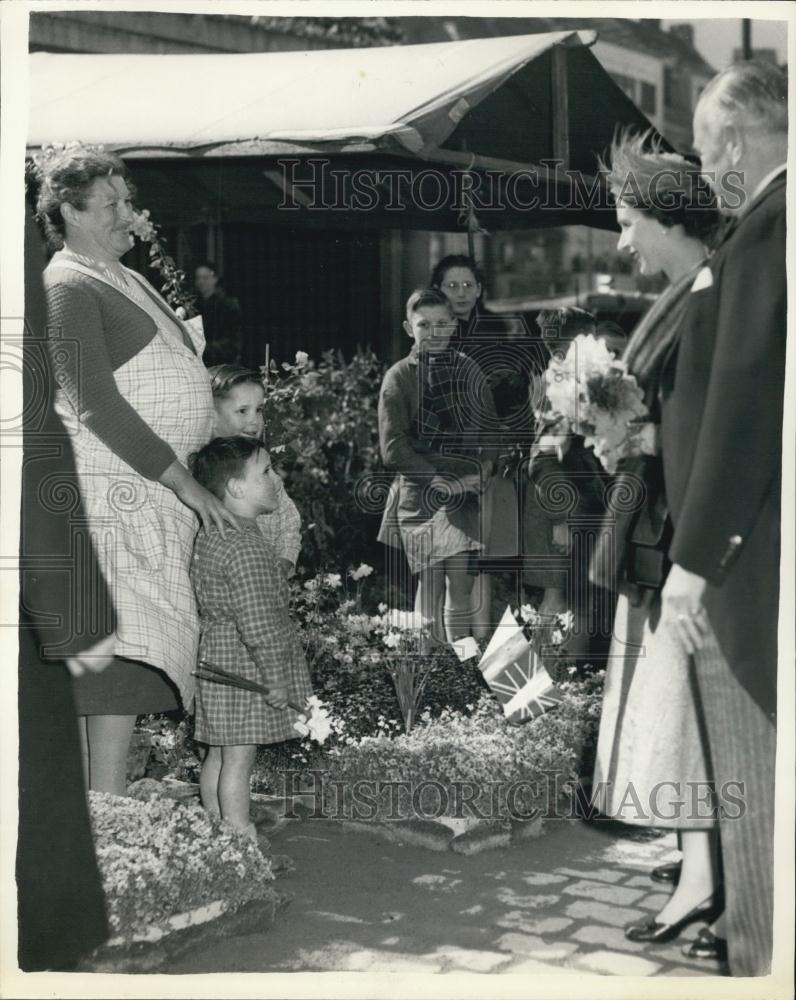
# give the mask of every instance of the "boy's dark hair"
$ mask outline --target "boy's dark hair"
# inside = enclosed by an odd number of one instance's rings
[[[265,447],[259,440],[243,436],[225,437],[216,437],[198,451],[189,456],[189,467],[196,481],[215,495],[219,500],[223,500],[229,479],[242,477],[245,464],[251,456]]]
[[[259,371],[235,364],[218,364],[207,369],[211,379],[211,387],[214,398],[226,398],[234,387],[241,384],[255,384],[262,387],[262,378]]]
[[[407,300],[406,307],[406,315],[407,319],[411,318],[411,315],[424,307],[440,306],[446,308],[448,312],[452,315],[452,309],[448,298],[439,290],[435,288],[419,288],[414,291]]]
[[[628,333],[616,322],[609,319],[598,322],[595,335],[598,339],[603,338],[610,350],[613,350],[619,357],[623,353],[629,340]]]
[[[572,306],[541,310],[536,318],[536,323],[545,339],[573,339],[580,334],[586,332],[594,333],[596,326],[596,319],[592,313],[578,307]]]

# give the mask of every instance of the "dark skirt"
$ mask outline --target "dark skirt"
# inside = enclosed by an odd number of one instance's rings
[[[74,680],[75,704],[77,715],[138,715],[171,711],[180,707],[181,701],[176,688],[164,672],[141,662],[115,656],[113,662],[99,674],[86,674]]]

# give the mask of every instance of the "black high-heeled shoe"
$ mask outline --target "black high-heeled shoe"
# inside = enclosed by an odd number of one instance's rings
[[[664,943],[673,940],[688,926],[693,923],[701,920],[709,924],[715,921],[724,909],[723,891],[719,887],[709,898],[690,910],[681,918],[673,923],[664,923],[657,921],[654,917],[628,925],[625,929],[625,935],[628,940],[639,942]]]
[[[652,869],[650,873],[650,878],[655,881],[665,883],[677,885],[680,879],[682,862],[674,862],[660,865]]]
[[[727,963],[728,947],[727,940],[717,936],[707,927],[701,930],[694,941],[687,945],[683,945],[682,952],[686,957],[706,960],[710,960]]]

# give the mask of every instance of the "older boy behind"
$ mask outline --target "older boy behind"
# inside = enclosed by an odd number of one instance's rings
[[[414,607],[422,617],[434,623],[435,638],[443,639],[438,609],[445,591],[444,636],[451,643],[470,635],[472,618],[470,602],[474,579],[471,554],[481,552],[480,495],[493,469],[499,425],[492,396],[482,371],[471,359],[448,347],[455,326],[448,298],[435,288],[415,291],[407,301],[405,331],[414,343],[409,355],[388,369],[382,384],[378,411],[381,454],[386,467],[397,473],[378,536],[383,543],[404,549],[411,571],[419,577]],[[491,430],[493,445],[487,442]]]

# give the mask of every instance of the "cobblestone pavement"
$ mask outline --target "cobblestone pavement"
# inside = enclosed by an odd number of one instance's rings
[[[656,947],[627,941],[622,930],[625,923],[659,911],[669,891],[648,879],[651,867],[678,858],[674,834],[651,838],[650,833],[610,824],[565,821],[547,824],[544,835],[514,847],[467,856],[388,843],[375,836],[347,831],[327,820],[287,823],[274,837],[273,850],[291,855],[296,867],[277,883],[294,897],[269,932],[224,941],[181,956],[170,973],[315,971],[527,973],[549,974],[586,972],[626,976],[715,976],[727,973],[716,963],[686,959],[681,952],[683,942],[694,937],[700,925],[689,927],[680,940]]]

